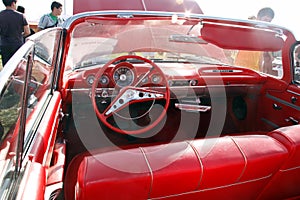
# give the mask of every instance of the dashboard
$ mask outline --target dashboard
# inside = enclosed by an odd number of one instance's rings
[[[97,84],[98,93],[100,94],[104,92],[106,97],[110,95],[116,90],[119,91],[123,88],[128,86],[137,87],[160,87],[165,76],[166,79],[170,88],[177,96],[185,95],[189,95],[190,92],[194,94],[195,92],[201,94],[209,87],[243,88],[245,88],[251,85],[259,85],[265,82],[265,77],[257,72],[246,68],[230,66],[206,65],[200,65],[188,63],[157,63],[164,74],[156,73],[150,64],[146,63],[139,63],[121,62],[119,63],[110,65],[106,70],[102,72]],[[66,87],[67,91],[90,91],[94,83],[96,74],[101,70],[100,65],[72,71],[68,76],[68,83]]]

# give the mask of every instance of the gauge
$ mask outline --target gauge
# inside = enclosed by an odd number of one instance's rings
[[[93,75],[88,75],[86,79],[88,84],[91,85],[94,83],[95,76]]]
[[[126,66],[121,66],[116,69],[113,74],[113,79],[115,82],[119,87],[123,87],[128,86],[132,84],[134,80],[134,74],[133,70]]]
[[[197,80],[190,80],[189,83],[190,86],[196,86],[198,82]]]
[[[103,85],[107,85],[109,83],[109,79],[107,75],[102,75],[99,81],[100,84]]]
[[[154,74],[151,78],[152,83],[157,84],[161,82],[162,81],[162,77],[160,75],[156,74]]]

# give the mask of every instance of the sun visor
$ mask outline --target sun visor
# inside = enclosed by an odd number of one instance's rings
[[[201,30],[201,35],[204,40],[210,43],[212,43],[222,48],[227,49],[251,50],[260,51],[278,51],[282,49],[284,42],[282,35],[275,31],[267,29],[257,28],[242,26],[229,26],[217,24],[213,24],[205,23]]]

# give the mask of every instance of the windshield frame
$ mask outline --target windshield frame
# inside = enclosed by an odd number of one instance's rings
[[[194,14],[186,15],[186,13],[175,13],[163,12],[123,11],[100,11],[96,12],[84,13],[78,14],[68,19],[64,25],[65,28],[68,28],[69,35],[66,41],[72,42],[72,33],[76,28],[80,24],[89,22],[94,24],[104,22],[106,22],[102,24],[117,25],[121,25],[125,26],[129,22],[134,22],[138,24],[143,20],[151,20],[156,21],[167,20],[171,22],[169,23],[185,24],[189,25],[190,28],[184,32],[186,37],[188,36],[200,39],[202,43],[208,45],[206,41],[201,39],[201,35],[199,30],[199,35],[189,34],[194,28],[195,30],[195,25],[203,26],[204,23],[213,24],[232,27],[242,27],[243,29],[256,30],[267,33],[273,32],[278,35],[285,40],[287,34],[291,33],[283,27],[268,23],[250,20],[239,20],[208,16],[200,14]],[[69,62],[68,57],[72,57],[70,56],[70,49],[71,48],[67,49],[66,70],[75,70],[81,67],[80,65]],[[216,64],[223,63],[225,67],[227,65],[235,66],[236,65],[225,60],[220,59]],[[121,51],[118,53],[123,54],[134,52],[138,52],[134,47],[133,49]],[[195,40],[191,42],[190,37],[188,40],[191,46],[192,45],[200,42]],[[226,48],[222,49],[230,52],[235,51],[235,49]],[[167,53],[171,51],[168,49],[160,48]],[[91,63],[90,64],[86,64],[86,66],[90,66],[94,64]],[[180,45],[179,40],[175,41]],[[251,51],[256,50],[251,47]],[[98,62],[98,64],[102,65],[102,62]],[[215,48],[219,45],[214,44]],[[277,79],[282,77],[281,74]],[[151,52],[151,48],[149,48],[149,52]],[[217,56],[218,58],[221,56]]]

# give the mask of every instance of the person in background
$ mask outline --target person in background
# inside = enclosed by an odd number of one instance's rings
[[[38,31],[48,28],[60,26],[63,24],[63,20],[59,17],[61,15],[62,11],[62,4],[56,1],[53,1],[51,5],[51,13],[47,14],[44,14],[40,19],[38,25]]]
[[[273,71],[272,63],[274,58],[271,52],[264,52],[262,56],[262,62],[260,71],[262,71],[269,74],[276,75],[276,72]],[[257,16],[257,20],[261,21],[270,22],[274,19],[275,14],[273,10],[269,7],[266,7],[259,10]]]
[[[274,11],[270,7],[266,7],[264,8],[263,8],[259,10],[257,15],[256,20],[268,22],[271,22],[273,19],[275,15]]]
[[[16,6],[17,0],[3,0],[3,4],[5,5],[6,9],[2,10],[0,13],[0,30],[1,44],[0,46],[2,58],[2,65],[4,66],[8,61],[20,47],[24,44],[24,40],[23,37],[29,35],[30,33],[30,29],[27,21],[24,15],[23,14],[16,11]]]
[[[234,63],[236,65],[242,66],[253,69],[254,70],[260,71],[271,74],[272,72],[269,70],[273,68],[268,65],[272,65],[272,60],[271,56],[269,52],[266,52],[262,53],[258,51],[239,51],[236,55]],[[258,11],[257,16],[251,16],[247,19],[260,21],[271,22],[272,21],[275,15],[274,10],[269,7],[264,7]]]
[[[18,7],[17,5],[17,11],[21,13],[25,14],[25,8],[24,7],[19,5]],[[30,30],[30,35],[26,36],[27,37],[35,33],[35,32],[31,27]]]
[[[24,15],[25,13],[25,8],[22,6],[18,5],[16,10],[19,12],[23,13]]]

